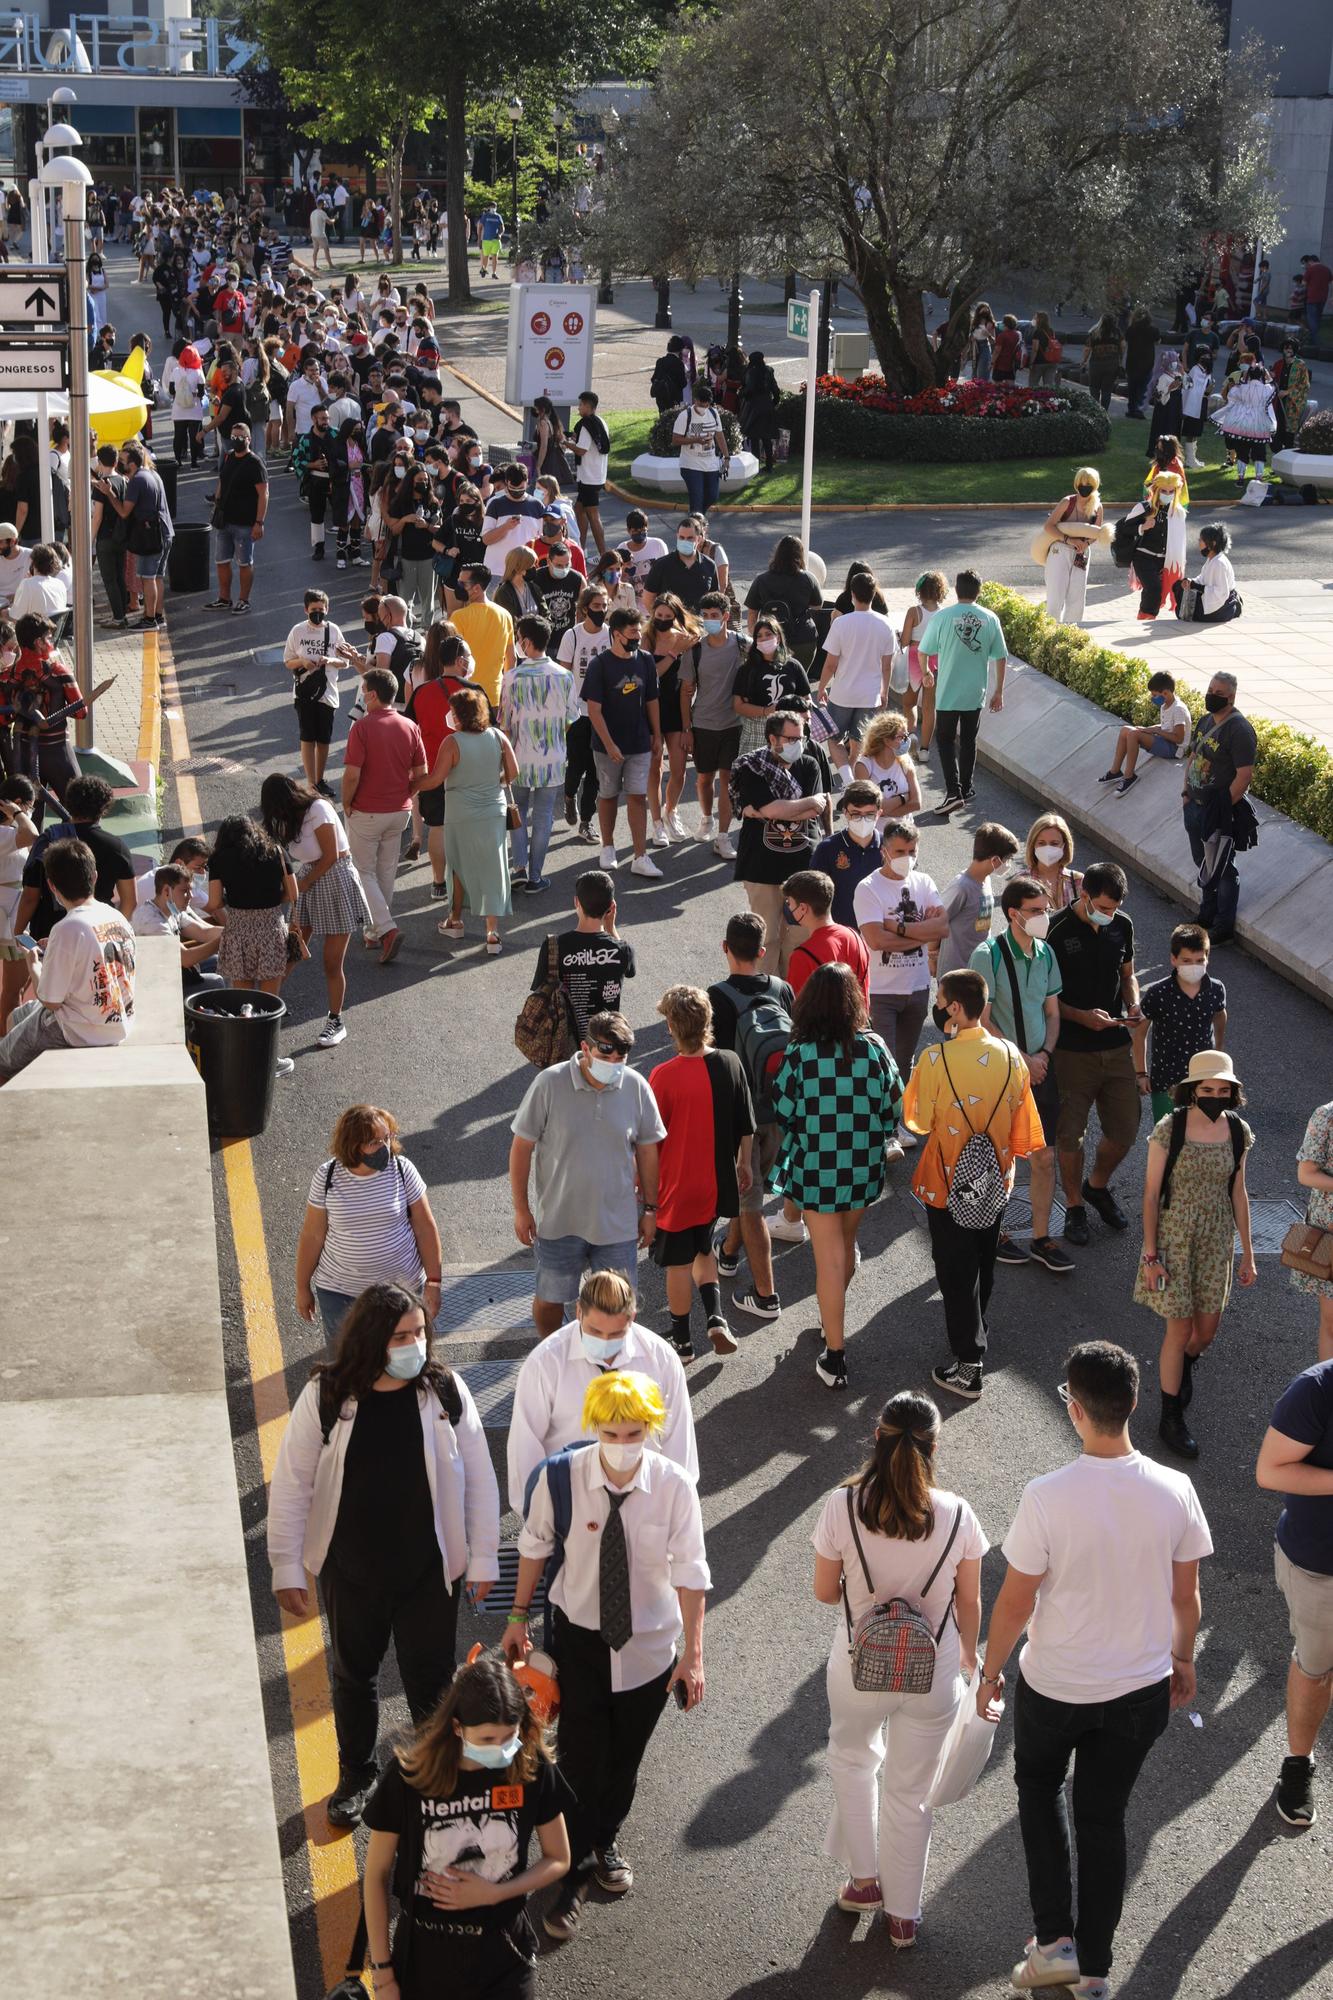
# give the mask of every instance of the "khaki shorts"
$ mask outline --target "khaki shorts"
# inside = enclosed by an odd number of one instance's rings
[[[1333,1671],[1333,1576],[1311,1572],[1292,1563],[1275,1541],[1274,1560],[1276,1582],[1287,1603],[1293,1644],[1293,1660],[1301,1673],[1312,1679],[1321,1679]]]
[[[1061,1152],[1078,1153],[1083,1147],[1091,1110],[1096,1109],[1102,1134],[1110,1142],[1127,1150],[1137,1137],[1141,1105],[1131,1047],[1126,1045],[1105,1051],[1055,1051],[1054,1072],[1059,1094],[1059,1112],[1056,1127],[1056,1144]]]
[[[751,1150],[751,1166],[752,1178],[750,1188],[740,1197],[740,1209],[742,1213],[761,1213],[766,1195],[766,1180],[777,1159],[781,1146],[781,1127],[775,1123],[759,1125],[753,1136]]]

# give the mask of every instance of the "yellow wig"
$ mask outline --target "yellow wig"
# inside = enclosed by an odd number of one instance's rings
[[[625,1423],[642,1423],[650,1434],[660,1432],[666,1420],[667,1412],[660,1385],[650,1377],[637,1371],[612,1371],[599,1376],[587,1389],[582,1412],[584,1431],[595,1431],[604,1426]]]

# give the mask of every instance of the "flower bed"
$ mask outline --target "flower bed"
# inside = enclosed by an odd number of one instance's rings
[[[986,584],[981,599],[1000,617],[1011,653],[1106,710],[1145,727],[1157,717],[1148,695],[1149,664],[1096,643],[1086,632],[1056,622],[1038,604],[1001,585]],[[1258,744],[1252,790],[1257,797],[1298,824],[1333,842],[1333,754],[1316,740],[1285,725],[1250,716]],[[1202,697],[1183,683],[1176,690],[1196,721],[1203,715]]]
[[[816,388],[815,439],[818,450],[836,457],[879,458],[904,462],[975,462],[1066,453],[1075,459],[1091,457],[1105,447],[1111,434],[1107,413],[1083,390],[1069,383],[1054,389],[1031,389],[1007,384],[952,381],[906,397],[888,389],[881,375],[865,375],[851,382],[830,375],[819,378]],[[783,398],[779,420],[795,439],[804,436],[804,391]]]

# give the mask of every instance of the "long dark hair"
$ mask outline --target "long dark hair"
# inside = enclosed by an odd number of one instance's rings
[[[492,1652],[459,1669],[434,1710],[396,1754],[403,1776],[412,1788],[428,1798],[447,1798],[457,1786],[464,1746],[459,1729],[489,1725],[516,1727],[521,1739],[519,1751],[507,1775],[527,1784],[534,1780],[542,1762],[551,1760],[541,1723],[505,1657]],[[495,1773],[502,1783],[506,1774]]]
[[[275,773],[264,779],[260,794],[260,809],[263,826],[272,839],[285,848],[298,838],[306,815],[318,797],[313,789],[283,773]]]
[[[871,1457],[842,1484],[855,1492],[857,1515],[868,1530],[896,1539],[916,1541],[927,1539],[934,1527],[934,1511],[929,1498],[941,1421],[939,1410],[931,1398],[918,1392],[902,1391],[890,1399],[879,1415]]]
[[[850,967],[840,963],[830,963],[818,967],[801,989],[793,1009],[792,1043],[814,1043],[820,1049],[838,1048],[848,1061],[853,1057],[857,1036],[868,1026],[868,1013],[860,984]]]
[[[797,575],[805,571],[805,552],[799,537],[785,534],[777,543],[769,563],[769,573]]]
[[[227,816],[219,825],[214,839],[213,854],[219,858],[233,852],[255,862],[272,858],[278,853],[277,846],[267,831],[246,814]]]
[[[386,1366],[390,1340],[400,1320],[411,1311],[422,1311],[427,1339],[427,1361],[415,1381],[419,1389],[428,1384],[437,1393],[443,1391],[448,1400],[456,1401],[457,1393],[452,1371],[430,1358],[431,1325],[419,1295],[399,1283],[375,1283],[364,1289],[350,1307],[337,1336],[331,1361],[314,1365],[311,1376],[319,1381],[321,1408],[337,1416],[347,1399],[359,1400],[370,1392]]]

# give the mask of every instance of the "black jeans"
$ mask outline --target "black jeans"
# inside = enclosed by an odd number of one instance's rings
[[[197,465],[202,457],[201,420],[185,419],[173,421],[173,455],[178,466],[183,466],[188,455],[192,465]]]
[[[972,1363],[983,1361],[989,1336],[985,1313],[991,1295],[1002,1217],[985,1229],[964,1228],[944,1209],[926,1208],[936,1275],[942,1294],[948,1342],[957,1360]]]
[[[456,1630],[462,1576],[447,1591],[437,1551],[412,1585],[396,1590],[390,1585],[367,1585],[346,1576],[332,1559],[326,1561],[318,1579],[330,1632],[330,1685],[341,1773],[369,1773],[374,1768],[379,1716],[378,1672],[392,1640],[413,1723],[420,1723],[430,1713],[453,1676],[456,1652]]]
[[[1153,373],[1151,364],[1145,371],[1138,368],[1127,369],[1127,415],[1132,418],[1141,417],[1143,402]]]
[[[108,597],[112,615],[118,619],[126,617],[128,600],[124,582],[125,572],[125,548],[115,543],[109,534],[96,541],[96,553],[99,572]]]
[[[567,763],[564,784],[566,799],[577,799],[578,820],[582,824],[590,824],[593,819],[598,794],[598,780],[593,758],[591,721],[586,717],[579,717],[568,726],[566,734]]]
[[[1122,1909],[1126,1876],[1125,1811],[1141,1767],[1169,1721],[1169,1678],[1104,1703],[1074,1704],[1052,1700],[1034,1691],[1019,1675],[1014,1706],[1015,1770],[1020,1820],[1037,1941],[1042,1945],[1072,1934],[1082,1975],[1105,1977],[1111,1968],[1114,1936]],[[1064,1785],[1072,1756],[1074,1767],[1072,1797],[1078,1868],[1078,1922],[1074,1922],[1069,1827]]]
[[[936,710],[936,740],[940,753],[946,796],[953,797],[967,792],[973,781],[980,710]]]
[[[612,1844],[632,1807],[641,1760],[663,1710],[670,1668],[638,1688],[612,1693],[610,1651],[598,1632],[572,1624],[558,1608],[553,1611],[553,1651],[559,1670],[561,1697],[557,1742],[560,1768],[576,1794],[577,1804],[567,1816],[571,1850],[570,1881],[587,1856]]]

